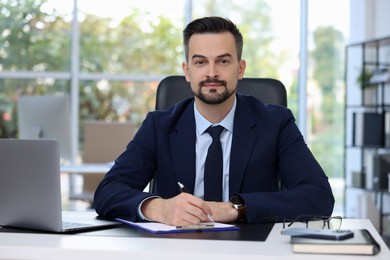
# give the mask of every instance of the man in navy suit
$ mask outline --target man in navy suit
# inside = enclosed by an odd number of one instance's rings
[[[100,184],[95,194],[94,205],[97,213],[103,216],[127,218],[133,221],[155,221],[171,225],[189,225],[212,219],[218,222],[232,222],[241,221],[252,223],[281,221],[285,218],[293,219],[301,215],[330,216],[333,210],[334,200],[328,180],[322,169],[306,145],[290,110],[279,105],[266,105],[253,97],[236,94],[237,81],[243,78],[246,65],[245,60],[241,59],[243,42],[242,36],[237,27],[229,20],[218,17],[206,17],[192,21],[184,30],[184,43],[186,59],[182,66],[186,79],[190,83],[194,98],[184,100],[167,110],[150,112],[133,139]],[[205,129],[217,125],[224,126],[220,139],[223,154],[222,187],[221,201],[208,201],[204,199],[205,190],[204,180],[207,151],[212,139]],[[156,192],[152,193],[142,191],[154,177],[156,181]],[[178,182],[184,184],[188,192],[181,192]]]

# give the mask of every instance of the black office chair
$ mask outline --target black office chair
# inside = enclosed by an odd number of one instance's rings
[[[282,105],[287,107],[287,96],[285,86],[279,80],[268,78],[244,78],[238,81],[237,90],[239,93],[253,96],[259,99],[264,103],[269,103]],[[193,96],[189,83],[186,81],[184,76],[178,76],[169,76],[163,79],[158,85],[156,97],[156,110],[166,109],[180,101]]]
[[[287,95],[285,87],[279,80],[268,78],[244,78],[238,81],[237,90],[239,93],[253,96],[259,99],[264,103],[268,103],[281,105],[287,107]],[[158,110],[166,109],[180,101],[193,96],[190,85],[186,80],[184,76],[179,76],[175,75],[173,76],[168,76],[161,81],[158,86],[156,96],[156,104],[155,109]],[[154,192],[156,187],[153,179],[149,185],[150,192]]]

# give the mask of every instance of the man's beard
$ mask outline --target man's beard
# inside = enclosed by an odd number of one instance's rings
[[[202,101],[207,104],[214,105],[223,103],[225,101],[231,96],[235,93],[235,91],[229,92],[228,88],[227,87],[227,82],[222,80],[214,79],[209,79],[199,82],[199,87],[197,92],[193,90],[193,94]],[[217,84],[223,86],[224,90],[222,93],[218,93],[217,90],[213,89],[209,90],[209,94],[203,94],[201,90],[204,86],[206,84],[214,84],[212,83]]]

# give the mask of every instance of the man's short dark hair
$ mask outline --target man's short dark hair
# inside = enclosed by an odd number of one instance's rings
[[[233,22],[227,19],[220,17],[213,16],[211,17],[206,17],[197,19],[189,23],[186,27],[183,32],[183,40],[186,59],[188,62],[189,48],[189,40],[193,34],[216,33],[228,32],[232,33],[235,40],[236,48],[237,52],[238,60],[241,60],[243,45],[243,38],[239,30]]]

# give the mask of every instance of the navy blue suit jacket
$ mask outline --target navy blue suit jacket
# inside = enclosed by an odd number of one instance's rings
[[[294,218],[300,215],[314,215],[329,216],[333,212],[334,200],[328,180],[322,169],[306,145],[290,110],[279,105],[265,105],[253,97],[237,94],[237,105],[235,113],[231,151],[229,179],[229,188],[230,196],[239,194],[247,205],[247,223],[281,221],[285,218]],[[195,138],[194,98],[180,102],[169,110],[150,112],[126,149],[116,160],[114,165],[100,184],[95,194],[94,205],[98,214],[108,217],[125,217],[133,221],[137,220],[137,209],[141,201],[153,195],[169,198],[178,195],[180,191],[177,182],[182,182],[191,193],[194,189],[195,175]],[[142,192],[153,177],[156,181],[157,189],[156,194]]]

